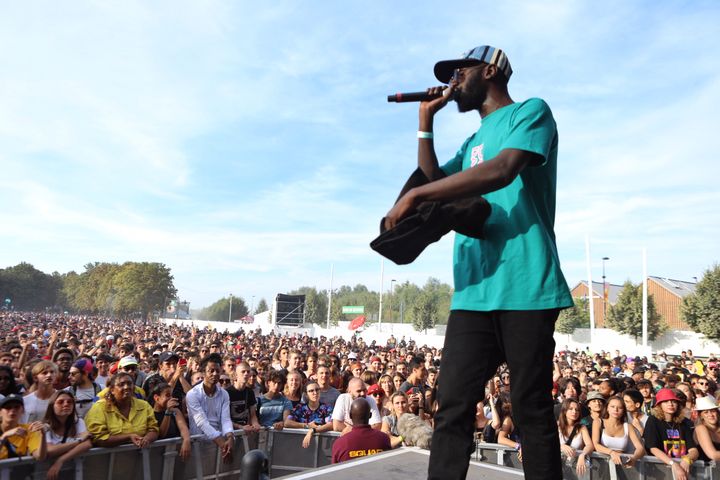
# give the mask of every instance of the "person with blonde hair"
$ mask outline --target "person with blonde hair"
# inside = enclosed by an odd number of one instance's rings
[[[720,461],[720,423],[718,419],[720,415],[717,403],[713,397],[708,395],[697,399],[695,409],[698,413],[698,422],[695,428],[694,433],[695,439],[701,450],[701,456],[703,460],[716,462]]]
[[[299,370],[295,370],[287,372],[285,385],[283,390],[283,394],[292,404],[293,408],[302,403],[303,383],[303,377]]]
[[[58,372],[58,368],[56,364],[47,360],[41,360],[32,367],[31,374],[36,387],[34,391],[28,395],[24,397],[24,403],[25,411],[23,419],[23,423],[30,423],[43,420],[45,416],[50,400],[55,391],[54,385]]]
[[[675,480],[688,480],[690,469],[693,462],[698,459],[699,454],[692,430],[692,424],[684,417],[681,402],[671,389],[665,388],[658,391],[656,395],[656,404],[652,410],[652,415],[648,418],[643,436],[647,453],[654,456],[671,468]]]
[[[391,412],[382,418],[382,423],[381,430],[389,436],[392,448],[400,447],[405,439],[399,434],[397,428],[397,422],[399,417],[403,414],[409,412],[409,404],[407,395],[403,392],[397,391],[390,396]]]

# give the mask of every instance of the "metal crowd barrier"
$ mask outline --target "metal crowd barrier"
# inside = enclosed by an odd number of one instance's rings
[[[580,477],[576,474],[575,461],[563,459],[563,478],[568,480],[673,480],[673,475],[670,467],[652,456],[646,456],[637,461],[632,468],[619,467],[610,461],[608,456],[594,452],[590,458],[590,465],[586,474]],[[473,460],[480,462],[486,462],[513,468],[522,469],[522,464],[518,459],[517,452],[513,449],[503,445],[477,441]],[[695,461],[691,467],[689,478],[701,480],[720,480],[720,470],[714,462]],[[631,455],[620,455],[626,460]]]
[[[129,444],[109,449],[103,448],[94,448],[64,464],[59,475],[60,480],[114,480],[175,480],[239,478],[243,455],[253,449],[262,449],[269,458],[272,478],[331,464],[331,446],[340,434],[332,432],[315,435],[308,449],[303,448],[301,442],[307,430],[285,429],[281,431],[266,430],[248,434],[241,430],[234,432],[236,437],[232,462],[227,464],[222,461],[220,451],[214,443],[201,440],[201,436],[191,437],[192,454],[185,463],[178,456],[182,438],[158,440],[143,450]],[[0,480],[38,480],[45,479],[47,471],[56,459],[37,462],[30,456],[20,458],[0,460]]]
[[[182,439],[178,438],[159,440],[144,449],[139,449],[133,445],[125,445],[109,449],[95,448],[65,464],[58,477],[62,480],[98,480],[102,479],[135,480],[204,480],[240,477],[243,454],[254,449],[260,449],[267,454],[271,468],[271,477],[275,478],[331,464],[331,446],[339,435],[335,432],[314,435],[310,446],[306,450],[301,444],[306,431],[299,429],[285,429],[277,432],[271,429],[248,434],[241,430],[235,432],[236,439],[233,454],[233,460],[229,464],[223,463],[219,450],[214,443],[202,441],[200,436],[192,437],[192,454],[186,462],[177,457]],[[615,467],[605,455],[592,453],[588,473],[581,478],[576,475],[574,461],[564,462],[563,477],[569,480],[673,480],[672,469],[653,457],[644,457],[631,468]],[[0,480],[42,480],[54,459],[37,462],[30,456],[17,459],[0,460]],[[522,470],[522,464],[518,459],[515,450],[499,444],[478,442],[472,459]],[[714,462],[696,461],[691,468],[690,478],[701,480],[720,480],[720,470]]]

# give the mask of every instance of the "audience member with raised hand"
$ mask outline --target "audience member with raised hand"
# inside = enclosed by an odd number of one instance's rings
[[[191,438],[189,428],[186,420],[182,412],[179,407],[180,403],[173,395],[173,386],[165,382],[155,385],[150,394],[151,402],[156,420],[158,424],[160,439],[181,437],[182,441],[179,452],[179,457],[184,461],[188,459],[191,453]]]

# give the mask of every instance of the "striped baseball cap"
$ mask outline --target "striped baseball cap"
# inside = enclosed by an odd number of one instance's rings
[[[437,79],[444,83],[449,83],[456,69],[478,65],[481,63],[496,65],[500,71],[502,71],[508,81],[512,74],[512,68],[505,52],[500,49],[491,46],[483,45],[474,48],[462,54],[459,59],[441,61],[437,63],[434,68],[434,73]]]

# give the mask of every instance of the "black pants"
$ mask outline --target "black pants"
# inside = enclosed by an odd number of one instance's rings
[[[558,480],[562,478],[559,438],[553,414],[552,391],[552,362],[555,344],[553,338],[554,326],[559,310],[541,310],[537,311],[496,311],[492,312],[452,311],[449,318],[438,381],[439,389],[438,394],[439,410],[435,417],[435,429],[433,434],[428,479],[465,479],[471,454],[474,450],[473,434],[476,405],[485,395],[485,384],[495,373],[498,366],[506,360],[510,369],[511,395],[514,423],[522,433],[522,460],[526,479]]]

